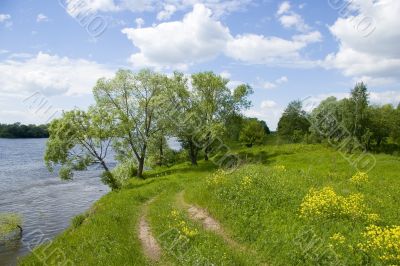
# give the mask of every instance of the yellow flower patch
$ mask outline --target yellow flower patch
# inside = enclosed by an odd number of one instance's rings
[[[359,243],[358,246],[361,250],[370,255],[376,257],[380,260],[385,264],[396,265],[400,265],[400,226],[383,227],[372,225],[367,227],[365,232],[362,234],[365,240],[363,243]]]
[[[349,195],[348,197],[337,195],[333,188],[329,187],[326,187],[320,190],[311,189],[305,197],[302,202],[300,208],[300,216],[308,219],[319,218],[342,217],[348,217],[352,219],[361,218],[367,218],[367,208],[365,204],[363,195],[358,193]]]
[[[216,171],[211,175],[212,176],[207,177],[206,181],[209,186],[217,186],[225,183],[227,179],[227,172],[221,169],[220,169]]]
[[[367,183],[369,180],[368,174],[363,172],[357,172],[355,175],[354,174],[350,180],[353,184],[360,185]]]

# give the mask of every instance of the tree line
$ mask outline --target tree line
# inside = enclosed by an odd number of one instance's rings
[[[325,99],[315,108],[310,113],[304,112],[302,101],[293,101],[288,105],[280,119],[278,125],[278,135],[287,140],[295,142],[309,142],[318,143],[326,141],[330,143],[345,143],[347,151],[351,152],[355,150],[378,151],[382,151],[384,143],[386,147],[393,145],[400,145],[400,104],[396,107],[390,104],[383,105],[379,106],[370,104],[367,86],[363,83],[357,83],[350,93],[350,97],[339,100],[333,96]]]
[[[119,70],[112,79],[99,79],[93,89],[95,103],[86,111],[77,109],[63,113],[61,118],[53,120],[49,126],[50,135],[45,154],[45,161],[51,171],[55,165],[61,165],[59,172],[61,178],[71,178],[73,170],[81,170],[94,163],[101,165],[104,170],[103,181],[114,189],[118,188],[118,181],[111,171],[107,161],[107,156],[113,149],[120,164],[134,165],[137,177],[143,177],[143,172],[146,164],[166,165],[172,156],[179,156],[167,146],[167,140],[173,137],[179,141],[192,165],[197,165],[200,156],[208,161],[216,153],[228,148],[224,144],[224,140],[236,140],[240,138],[250,146],[259,141],[259,137],[270,132],[265,122],[244,118],[240,113],[245,109],[250,107],[251,103],[248,98],[253,91],[249,85],[243,84],[231,91],[227,86],[229,80],[210,72],[199,72],[186,77],[183,73],[175,72],[169,76],[149,70],[142,70],[136,73],[129,70]],[[228,161],[228,155],[220,159],[220,164],[224,160]],[[249,136],[256,132],[256,137]]]
[[[34,125],[32,124],[28,125],[24,125],[20,123],[16,123],[12,124],[0,124],[0,138],[48,138],[49,134],[47,129],[47,125]]]

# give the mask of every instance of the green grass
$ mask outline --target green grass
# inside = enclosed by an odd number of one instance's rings
[[[376,254],[361,251],[357,245],[363,241],[362,233],[371,222],[365,219],[339,216],[331,218],[300,217],[300,205],[311,188],[332,187],[339,196],[346,196],[361,192],[368,212],[379,214],[378,226],[400,225],[400,157],[376,154],[377,165],[369,174],[369,182],[358,186],[349,181],[356,170],[337,152],[321,145],[288,144],[279,146],[270,142],[265,146],[257,146],[249,149],[237,144],[233,145],[234,149],[247,164],[213,183],[210,178],[216,168],[212,163],[201,162],[198,167],[191,167],[187,163],[168,168],[160,168],[146,173],[147,180],[131,179],[120,192],[112,192],[102,198],[86,213],[73,220],[72,226],[47,246],[40,247],[31,254],[21,260],[20,265],[55,265],[66,258],[76,265],[148,265],[152,264],[143,256],[137,234],[137,226],[142,205],[151,198],[155,199],[148,207],[148,218],[153,232],[164,249],[159,265],[190,265],[194,264],[237,265],[257,265],[265,261],[270,265],[327,265],[339,262],[343,265],[385,265]],[[220,237],[204,229],[197,223],[190,220],[186,212],[176,201],[177,194],[184,190],[186,202],[204,207],[217,219],[236,242],[254,252],[250,254],[229,245]],[[196,234],[176,244],[180,221]],[[345,242],[339,244],[330,239],[337,232],[345,237]]]

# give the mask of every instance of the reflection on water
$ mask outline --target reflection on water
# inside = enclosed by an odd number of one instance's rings
[[[0,138],[0,213],[7,212],[18,213],[23,216],[23,241],[16,241],[0,246],[0,265],[15,265],[18,256],[26,254],[29,250],[28,243],[35,243],[39,231],[44,238],[52,238],[68,226],[72,217],[88,209],[96,200],[109,191],[107,187],[101,184],[99,177],[101,171],[94,169],[89,171],[76,173],[73,181],[61,181],[55,174],[49,173],[43,162],[43,156],[46,139],[11,140]]]

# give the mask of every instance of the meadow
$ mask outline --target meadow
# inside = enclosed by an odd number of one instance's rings
[[[234,171],[219,169],[211,162],[200,161],[198,167],[183,163],[169,168],[161,167],[145,172],[145,180],[134,178],[128,180],[121,190],[111,192],[96,203],[88,212],[73,219],[70,228],[51,242],[36,249],[29,255],[20,260],[20,265],[219,265],[400,265],[400,177],[400,157],[375,153],[376,165],[369,173],[357,172],[335,149],[319,144],[277,144],[270,142],[264,145],[248,148],[238,144],[233,145],[235,151],[246,163]],[[145,253],[139,237],[139,223],[145,207],[149,226],[161,249],[159,258],[152,260]],[[220,224],[215,230],[211,230],[191,216],[189,206],[196,206],[203,210]]]

